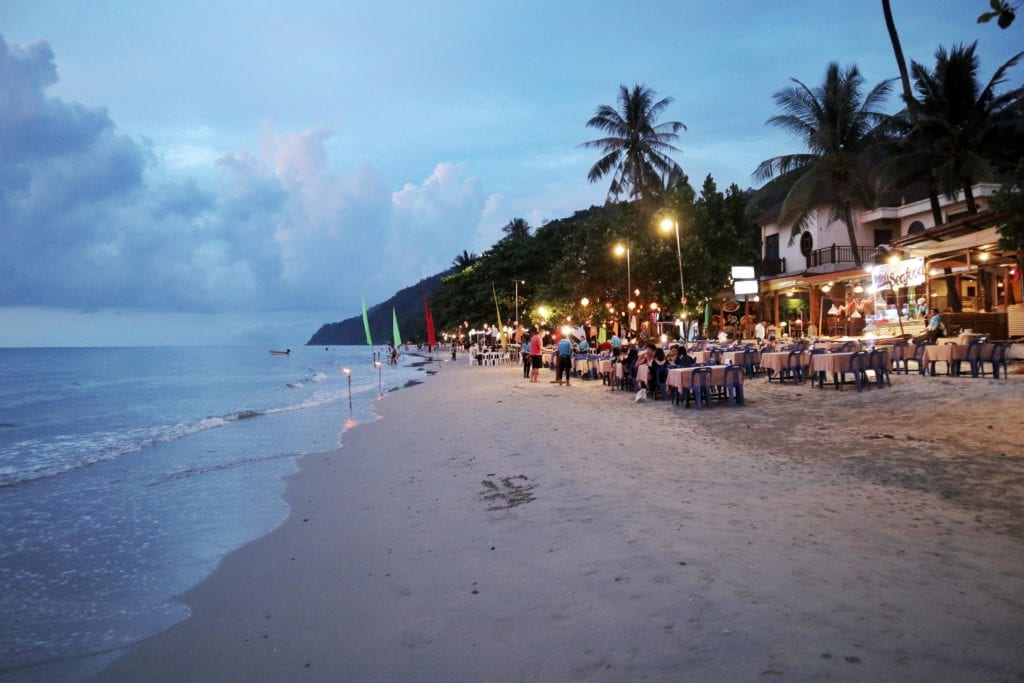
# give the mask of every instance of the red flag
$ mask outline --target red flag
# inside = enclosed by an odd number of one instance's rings
[[[421,291],[423,300],[427,330],[428,344],[431,346],[436,346],[436,338],[432,316],[432,315],[428,306],[425,289],[421,283]]]

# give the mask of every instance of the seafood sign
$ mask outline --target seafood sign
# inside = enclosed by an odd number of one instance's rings
[[[925,283],[923,258],[914,258],[892,263],[880,264],[873,267],[872,272],[872,282],[876,289],[880,291],[890,288],[901,288],[921,285]]]

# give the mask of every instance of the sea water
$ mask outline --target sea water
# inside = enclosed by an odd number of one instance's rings
[[[227,552],[272,530],[288,516],[283,478],[296,470],[296,455],[336,448],[346,427],[374,419],[374,403],[384,394],[422,377],[424,369],[408,357],[398,366],[375,367],[372,347],[305,347],[274,357],[265,349],[234,347],[166,348],[0,349],[0,674],[42,662],[68,660],[110,650],[146,638],[186,618],[188,610],[173,598],[206,577]],[[341,368],[351,369],[351,410],[348,379]]]

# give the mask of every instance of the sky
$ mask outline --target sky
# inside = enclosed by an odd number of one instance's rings
[[[586,180],[599,152],[579,146],[602,135],[584,125],[600,104],[615,104],[620,85],[642,84],[673,100],[662,120],[683,121],[676,158],[697,187],[709,173],[720,186],[753,187],[752,170],[763,159],[800,150],[798,141],[764,124],[776,111],[771,96],[795,79],[817,86],[829,61],[858,65],[868,86],[898,75],[879,0],[844,0],[505,1],[191,0],[140,3],[133,0],[0,0],[0,346],[68,346],[234,344],[302,345],[322,324],[359,314],[361,292],[369,305],[446,268],[461,251],[483,252],[502,236],[501,227],[517,216],[536,226],[604,202],[608,183]],[[983,79],[1024,46],[1024,19],[1005,30],[975,22],[988,0],[891,0],[906,58],[931,66],[938,46],[978,41]],[[1020,85],[1024,67],[1011,72],[1011,84]]]

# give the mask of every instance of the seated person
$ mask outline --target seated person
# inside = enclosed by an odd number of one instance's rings
[[[696,361],[693,356],[689,355],[685,347],[680,347],[679,352],[675,360],[676,367],[681,367],[686,368],[696,366]]]
[[[938,308],[932,308],[930,312],[931,313],[928,325],[925,332],[929,341],[933,343],[937,342],[938,338],[947,335]]]
[[[679,344],[672,344],[669,348],[665,355],[667,359],[670,364],[674,364],[679,352]]]
[[[663,349],[657,348],[651,361],[651,376],[658,384],[664,384],[667,379],[670,364]]]
[[[657,348],[655,344],[649,343],[639,352],[636,364],[641,365],[649,364],[654,357]]]

